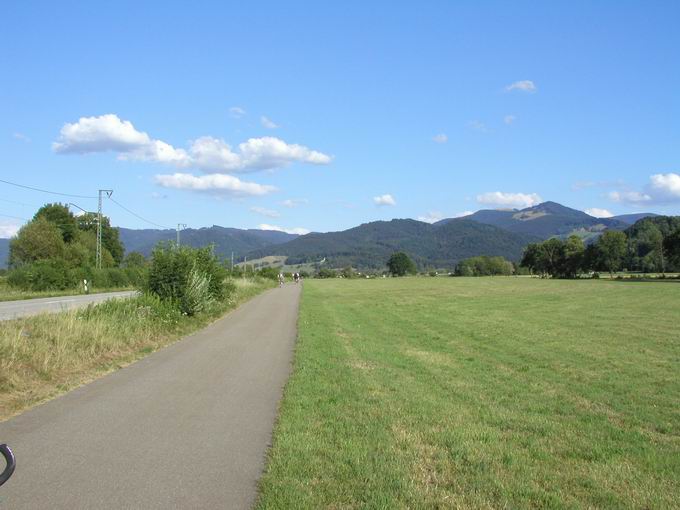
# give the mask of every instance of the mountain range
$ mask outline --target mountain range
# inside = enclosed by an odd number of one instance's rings
[[[246,230],[216,226],[196,229],[186,229],[181,232],[181,243],[193,246],[214,244],[216,253],[227,260],[233,255],[238,262],[246,256],[251,260],[272,255],[286,256],[288,264],[319,261],[325,259],[331,267],[381,268],[393,251],[404,251],[411,255],[420,267],[452,267],[460,260],[475,255],[501,255],[511,260],[519,260],[524,247],[529,243],[555,236],[560,237],[576,234],[588,241],[595,239],[606,229],[623,230],[642,218],[658,215],[650,213],[629,214],[607,218],[596,218],[578,210],[553,202],[545,202],[525,209],[495,210],[481,210],[462,218],[450,218],[431,224],[409,219],[370,222],[341,232],[313,233],[302,236],[267,230]],[[128,252],[136,250],[148,256],[159,241],[173,241],[176,237],[175,230],[135,229],[120,228],[120,238]],[[0,238],[0,267],[5,267],[10,240]]]

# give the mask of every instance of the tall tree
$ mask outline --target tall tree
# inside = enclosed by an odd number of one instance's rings
[[[412,274],[416,273],[416,268],[415,264],[405,252],[395,252],[388,260],[387,264],[389,272],[394,276],[404,276],[407,274]]]
[[[577,276],[582,269],[584,260],[585,247],[582,239],[575,235],[571,235],[564,244],[564,264],[563,271],[564,275],[573,278]]]
[[[118,228],[111,227],[109,218],[102,215],[102,246],[107,249],[113,258],[116,266],[119,266],[123,260],[124,254],[124,247],[119,237],[119,232]],[[92,232],[96,232],[98,218],[96,214],[92,213],[87,213],[78,217],[78,228],[84,231]]]
[[[607,230],[600,238],[597,245],[603,260],[610,274],[610,277],[613,277],[613,272],[619,269],[627,251],[627,240],[626,236],[623,232],[611,230]]]
[[[54,259],[63,257],[65,247],[62,234],[58,227],[43,217],[39,217],[23,226],[19,231],[16,237],[11,240],[10,247],[10,254],[9,258],[10,266],[17,267],[23,264],[31,263],[39,260]]]
[[[73,241],[77,234],[78,226],[75,217],[66,205],[59,203],[53,203],[42,206],[35,214],[33,219],[43,218],[56,226],[60,230],[64,242],[69,243]]]

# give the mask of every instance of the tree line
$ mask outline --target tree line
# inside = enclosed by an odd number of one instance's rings
[[[583,273],[606,271],[612,274],[620,270],[662,273],[680,271],[680,217],[667,217],[661,216],[640,220],[625,231],[606,230],[594,243],[586,245],[580,237],[573,235],[564,241],[555,237],[539,243],[529,244],[525,250],[520,265],[529,269],[532,273],[560,278],[574,278]]]

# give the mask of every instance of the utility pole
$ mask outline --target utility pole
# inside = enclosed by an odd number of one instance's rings
[[[247,256],[245,256],[244,259],[244,270],[243,277],[244,281],[246,279],[247,263]]]
[[[111,197],[113,190],[100,189],[98,192],[98,204],[97,227],[97,233],[96,256],[96,268],[101,269],[102,264],[101,260],[102,254],[102,193],[106,193],[107,197]]]
[[[230,269],[233,275],[234,259],[234,253],[232,250],[231,255],[231,264]]]
[[[178,223],[177,226],[176,243],[176,247],[178,247],[179,249],[180,243],[180,231],[188,226],[187,225],[187,224]]]

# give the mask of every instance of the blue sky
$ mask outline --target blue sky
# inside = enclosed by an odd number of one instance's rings
[[[680,214],[680,2],[335,2],[161,2],[5,2],[0,19],[0,179],[54,191],[90,196],[100,188],[114,188],[113,198],[140,216],[160,225],[259,227],[321,231],[339,230],[377,219],[449,217],[482,208],[523,207],[544,199],[603,215],[641,211]],[[0,184],[0,236],[7,237],[44,202],[60,198]],[[153,227],[108,201],[104,209],[116,225],[135,228]],[[89,210],[96,208],[96,199],[65,199]]]

